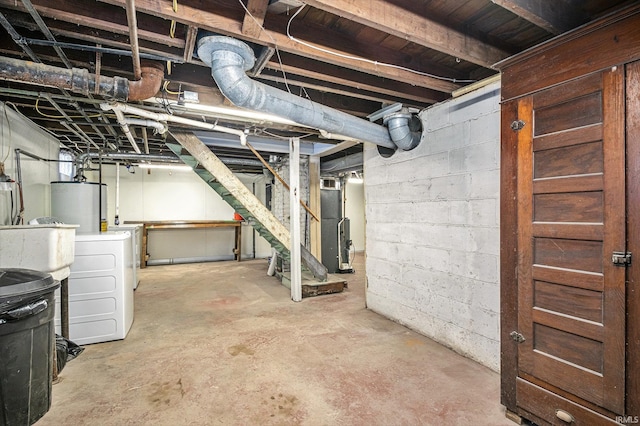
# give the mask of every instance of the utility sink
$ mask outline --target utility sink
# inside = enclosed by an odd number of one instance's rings
[[[35,225],[0,226],[0,268],[22,268],[40,271],[51,274],[54,279],[59,281],[70,276],[70,266],[73,262],[75,249],[75,235],[78,225],[58,224],[37,224]]]

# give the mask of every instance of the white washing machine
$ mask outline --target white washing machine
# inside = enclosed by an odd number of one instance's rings
[[[76,235],[75,255],[69,278],[69,339],[80,345],[123,339],[126,337],[132,325],[134,317],[134,289],[132,245],[130,232],[107,232],[98,234]],[[56,329],[60,335],[60,308],[56,306]],[[59,293],[56,299],[59,306]]]
[[[124,225],[120,225],[110,226],[108,228],[109,231],[126,231],[130,232],[132,236],[131,240],[132,244],[133,266],[133,277],[134,289],[137,289],[139,282],[138,272],[141,266],[140,259],[141,248],[142,224],[128,224]]]

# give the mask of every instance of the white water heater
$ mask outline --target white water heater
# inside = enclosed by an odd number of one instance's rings
[[[107,230],[107,185],[91,182],[57,181],[59,182],[51,182],[51,216],[66,224],[76,224],[80,226],[76,229],[76,234],[96,234]]]

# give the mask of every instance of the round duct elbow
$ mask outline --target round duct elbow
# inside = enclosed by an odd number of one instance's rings
[[[398,112],[385,117],[383,121],[387,126],[391,139],[396,146],[400,149],[406,151],[412,150],[420,144],[422,133],[422,126],[419,118],[407,112]]]

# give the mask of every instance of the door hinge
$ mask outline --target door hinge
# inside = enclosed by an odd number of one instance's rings
[[[516,331],[512,331],[510,334],[510,337],[515,341],[518,343],[522,343],[523,342],[526,340],[524,336],[520,333]]]
[[[632,253],[630,252],[613,252],[612,257],[612,262],[614,265],[621,266],[626,266],[631,265],[632,257]]]
[[[516,120],[511,123],[511,129],[515,131],[518,131],[525,127],[526,123],[522,120]]]

